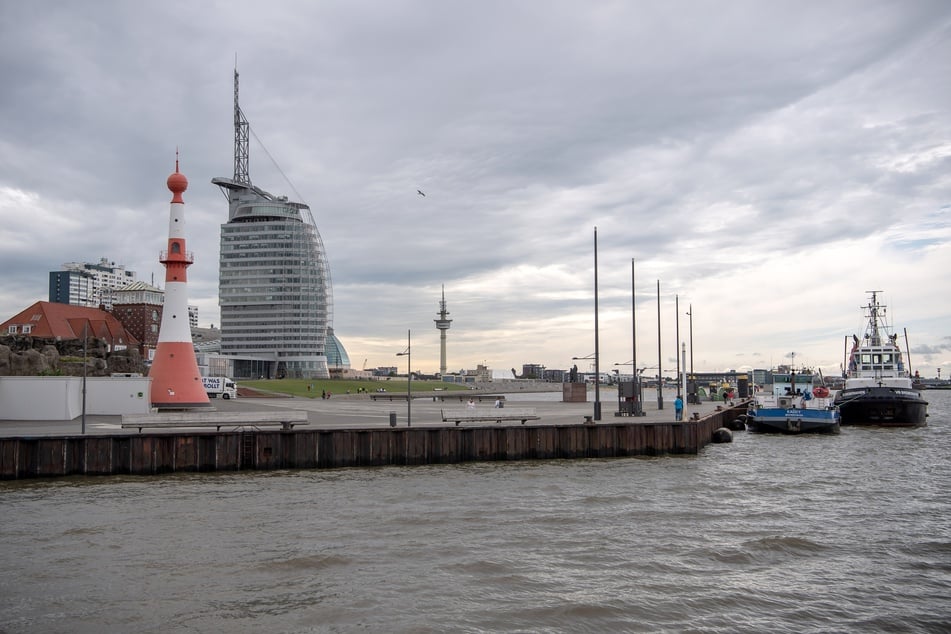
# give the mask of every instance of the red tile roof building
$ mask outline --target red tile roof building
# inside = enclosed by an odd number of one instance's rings
[[[7,335],[28,335],[34,338],[61,340],[83,339],[84,335],[105,341],[109,351],[121,350],[139,347],[139,340],[129,333],[113,315],[101,309],[50,302],[39,301],[0,325],[0,333]]]

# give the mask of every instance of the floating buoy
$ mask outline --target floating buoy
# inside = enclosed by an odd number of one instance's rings
[[[728,429],[724,427],[716,429],[713,433],[712,441],[715,443],[728,443],[732,442],[733,438],[732,432]]]
[[[744,420],[738,417],[734,419],[730,422],[725,425],[724,429],[736,431],[745,430],[745,424]]]
[[[830,392],[828,388],[824,386],[815,386],[812,391],[813,395],[818,398],[825,398],[829,396]]]

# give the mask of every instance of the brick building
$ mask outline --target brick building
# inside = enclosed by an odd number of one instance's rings
[[[158,342],[159,328],[161,323],[164,300],[164,292],[142,281],[136,281],[115,292],[111,313],[121,322],[128,332],[139,341],[139,352],[144,360],[151,363]]]

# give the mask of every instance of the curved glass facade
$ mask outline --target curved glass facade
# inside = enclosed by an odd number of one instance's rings
[[[329,368],[350,368],[350,360],[342,344],[335,335],[332,328],[328,328],[325,351],[328,362]]]
[[[275,197],[251,185],[232,182],[225,183],[215,180],[229,190],[229,221],[221,226],[219,300],[221,311],[221,351],[223,355],[274,360],[272,378],[328,378],[329,374],[327,353],[328,329],[332,335],[332,292],[326,253],[308,205],[288,201],[286,197]]]

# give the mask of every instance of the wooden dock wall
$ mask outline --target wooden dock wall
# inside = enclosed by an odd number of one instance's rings
[[[444,427],[272,431],[160,433],[106,436],[28,437],[0,438],[0,480],[86,475],[148,475],[179,472],[333,468],[540,459],[564,459],[695,454],[711,441],[713,432],[739,412],[726,409],[700,420],[674,423],[600,423],[593,425]]]

